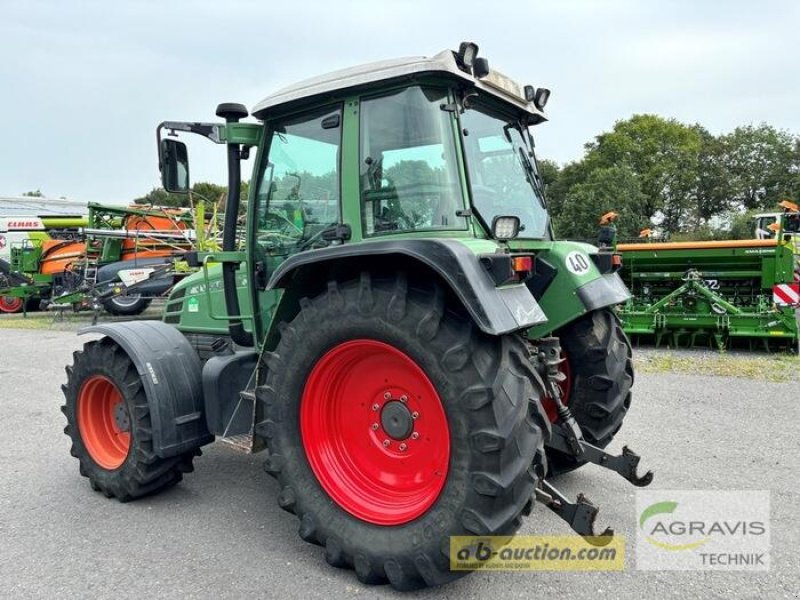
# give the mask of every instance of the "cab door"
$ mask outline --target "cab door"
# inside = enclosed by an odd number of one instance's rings
[[[254,195],[253,220],[254,243],[252,247],[257,310],[263,329],[267,331],[283,290],[266,290],[267,281],[278,265],[294,254],[325,246],[329,243],[323,239],[323,232],[340,222],[341,176],[342,105],[336,105],[267,122],[267,144],[255,177],[257,187]]]

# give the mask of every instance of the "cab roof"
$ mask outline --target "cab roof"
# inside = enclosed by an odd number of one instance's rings
[[[532,102],[528,102],[521,97],[510,93],[491,83],[491,77],[477,78],[459,67],[453,50],[444,50],[431,57],[411,57],[385,60],[339,70],[304,80],[279,90],[263,99],[252,108],[252,115],[263,120],[276,109],[302,104],[308,104],[334,94],[338,95],[345,91],[354,91],[371,87],[375,84],[384,82],[408,80],[427,74],[448,77],[461,81],[503,101],[528,114],[532,123],[538,123],[546,120],[544,113],[536,108]],[[509,79],[498,74],[500,78]]]

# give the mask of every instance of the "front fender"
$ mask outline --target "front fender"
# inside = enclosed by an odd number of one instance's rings
[[[589,312],[624,303],[632,296],[617,273],[601,273],[591,258],[599,250],[592,245],[576,242],[558,241],[550,244],[536,254],[536,274],[527,284],[549,318],[548,324],[534,327],[527,332],[530,338],[538,338],[549,334],[566,324]]]
[[[179,455],[213,441],[214,436],[210,434],[205,421],[200,360],[185,337],[175,328],[158,321],[136,321],[95,325],[81,329],[79,335],[90,333],[99,333],[112,339],[126,352],[133,362],[144,386],[150,411],[154,451],[161,458]]]

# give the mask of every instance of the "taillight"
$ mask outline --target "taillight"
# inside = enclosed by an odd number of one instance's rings
[[[531,276],[534,270],[534,256],[529,255],[519,256],[513,256],[503,253],[480,255],[480,262],[494,282],[496,286],[506,285],[506,284],[525,281]]]
[[[515,256],[511,258],[512,264],[512,268],[515,273],[527,275],[533,271],[533,256]]]

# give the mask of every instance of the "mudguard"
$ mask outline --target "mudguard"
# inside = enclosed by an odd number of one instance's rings
[[[253,427],[254,404],[241,397],[240,392],[246,390],[258,364],[258,353],[254,351],[242,350],[229,354],[213,356],[207,361],[202,370],[202,382],[206,414],[206,422],[210,430],[221,436],[233,436],[248,433]]]
[[[201,363],[188,341],[177,329],[158,321],[138,321],[95,325],[81,329],[78,334],[97,333],[110,337],[126,352],[133,362],[144,385],[150,409],[154,450],[157,455],[162,458],[178,455],[213,441],[214,437],[209,431],[205,419],[201,375]]]
[[[615,273],[605,274],[577,288],[576,292],[579,298],[583,303],[587,310],[590,311],[620,304],[628,300],[631,296],[630,292],[624,284],[619,275]]]
[[[439,275],[462,302],[479,328],[489,335],[499,335],[546,323],[547,317],[529,290],[522,284],[497,287],[480,264],[479,257],[465,245],[455,240],[437,239],[407,239],[369,242],[361,244],[335,246],[295,254],[279,265],[270,278],[267,289],[286,287],[291,276],[301,267],[368,256],[385,255],[399,255],[411,258],[429,267]]]
[[[599,252],[596,247],[583,243],[564,241],[555,242],[537,254],[536,275],[528,281],[528,287],[539,302],[549,318],[548,325],[531,328],[528,332],[529,337],[536,338],[545,336],[586,313],[611,307],[626,302],[630,297],[630,293],[617,273],[611,272],[602,272],[598,267],[599,262],[592,258]]]

